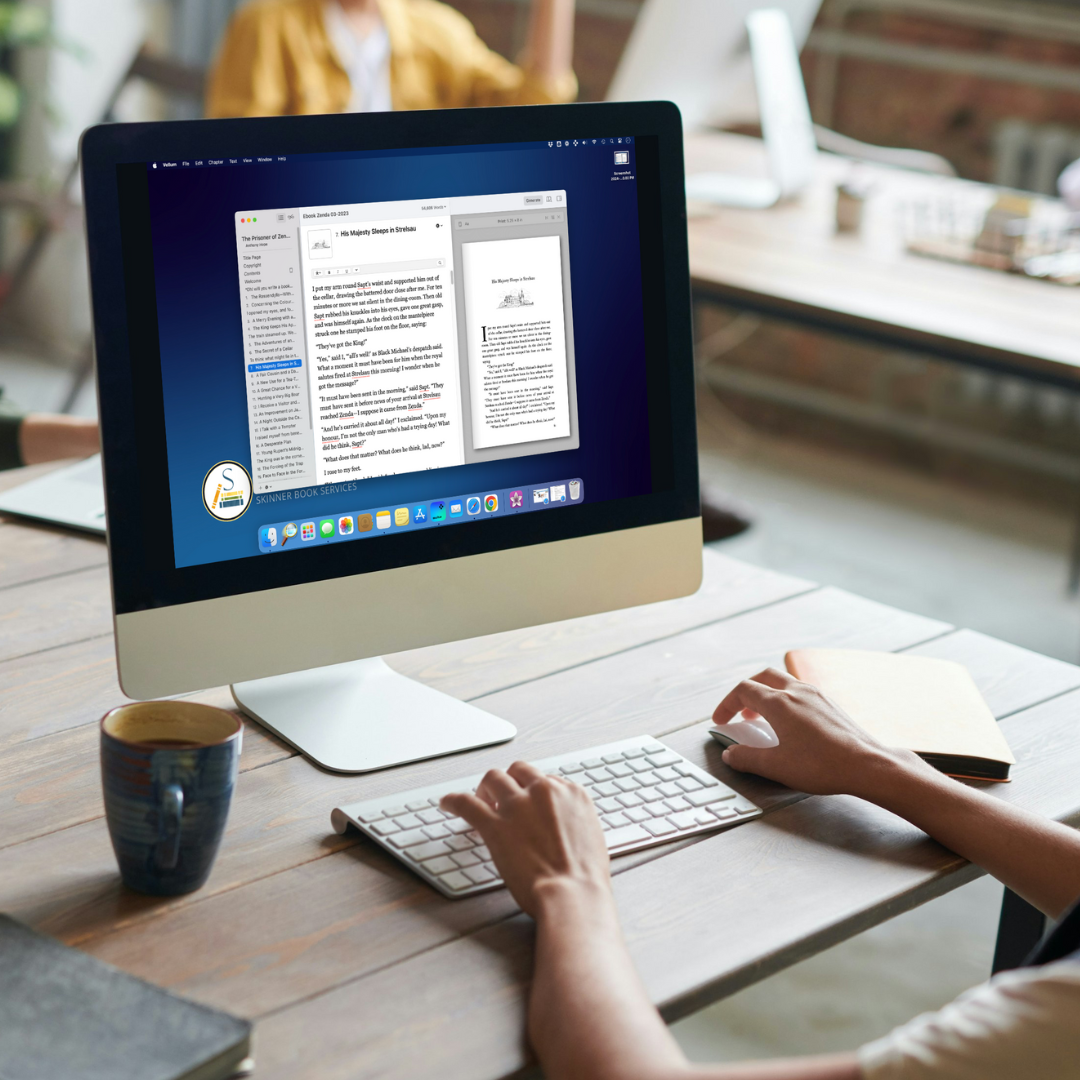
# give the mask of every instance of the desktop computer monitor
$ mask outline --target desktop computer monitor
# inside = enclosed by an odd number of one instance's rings
[[[82,148],[117,656],[121,685],[133,697],[169,695],[230,682],[239,706],[328,769],[360,771],[510,738],[509,723],[392,672],[382,654],[675,597],[697,590],[701,564],[682,136],[677,108],[645,103],[111,125],[88,130]]]

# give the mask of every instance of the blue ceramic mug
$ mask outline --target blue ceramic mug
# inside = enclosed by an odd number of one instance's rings
[[[136,891],[157,895],[178,895],[199,889],[208,878],[222,837],[237,776],[243,725],[235,715],[214,707],[183,701],[152,701],[122,706],[109,712],[101,721],[101,761],[105,811],[111,839],[124,883]]]

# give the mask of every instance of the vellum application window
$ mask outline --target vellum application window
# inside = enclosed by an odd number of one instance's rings
[[[253,478],[257,493],[577,448],[579,444],[566,197],[564,190],[443,199],[277,209],[235,215]]]

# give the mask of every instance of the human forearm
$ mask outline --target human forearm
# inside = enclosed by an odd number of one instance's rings
[[[534,0],[527,43],[523,60],[533,74],[544,79],[554,79],[571,70],[572,64],[574,17],[574,0]]]
[[[644,990],[623,943],[614,902],[609,891],[560,882],[545,890],[537,917],[537,951],[529,1014],[529,1035],[547,1075],[565,1080],[667,1080],[688,1075],[690,1071],[685,1059]]]
[[[61,415],[41,414],[30,414],[23,420],[19,432],[19,443],[22,460],[27,465],[65,458],[87,457],[99,450],[98,424],[92,420]]]
[[[978,865],[1051,917],[1058,917],[1080,894],[1080,834],[1068,827],[1020,809],[992,795],[941,774],[912,754],[894,753],[870,770],[853,793],[905,818],[950,850]]]

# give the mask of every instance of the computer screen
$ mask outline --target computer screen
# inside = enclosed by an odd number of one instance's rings
[[[635,136],[600,132],[594,138],[404,151],[171,158],[145,163],[164,406],[174,560],[177,567],[264,555],[302,559],[320,545],[387,542],[409,531],[485,525],[501,516],[572,511],[576,505],[652,493]]]
[[[107,484],[111,513],[113,558],[126,551],[124,580],[113,579],[118,613],[497,550],[696,515],[692,494],[679,487],[677,458],[692,450],[693,434],[675,421],[692,401],[672,401],[671,244],[685,256],[685,236],[666,234],[660,207],[664,168],[658,131],[614,129],[612,107],[597,107],[596,126],[564,132],[541,115],[561,110],[497,110],[531,115],[502,140],[489,109],[482,140],[440,139],[436,113],[411,120],[432,133],[423,142],[392,129],[399,144],[357,148],[343,133],[348,118],[152,125],[131,134],[130,157],[107,169],[86,169],[89,204],[115,202],[115,233],[101,207],[90,222],[97,333],[117,336],[116,356],[100,370]],[[122,306],[105,294],[122,280]],[[681,168],[670,197],[681,207]]]

